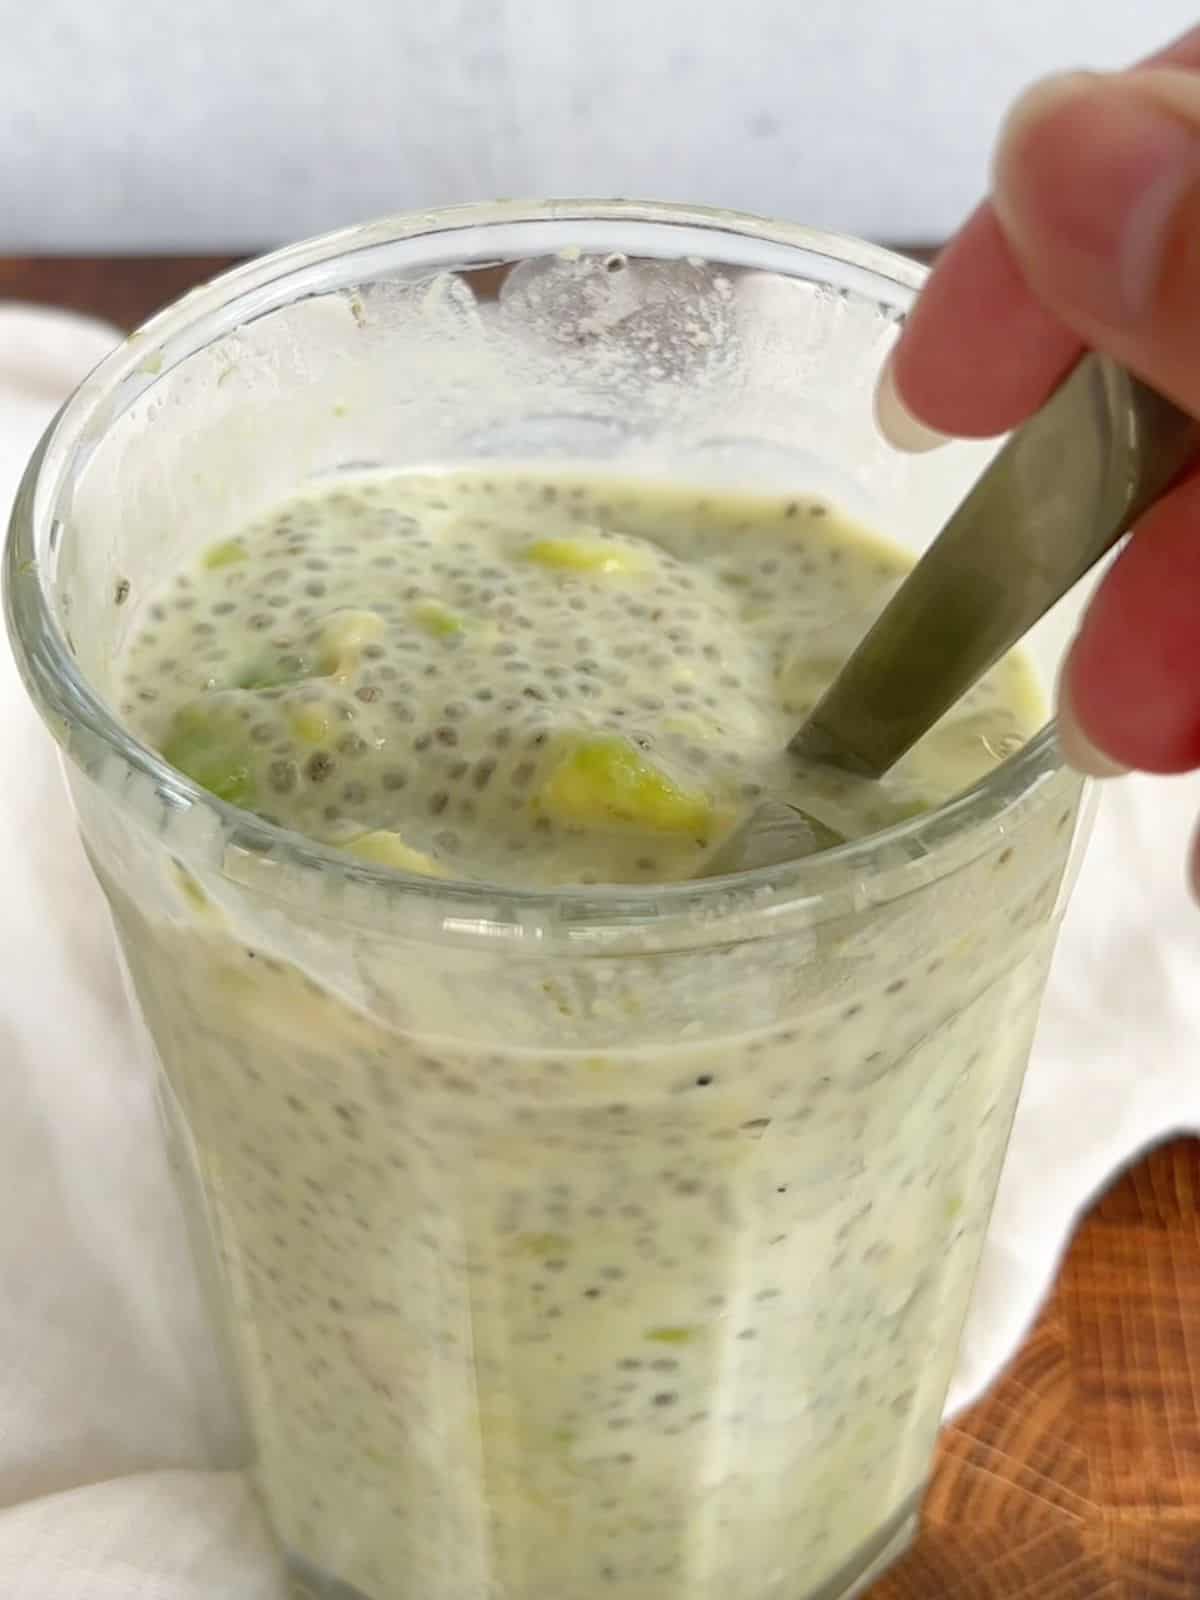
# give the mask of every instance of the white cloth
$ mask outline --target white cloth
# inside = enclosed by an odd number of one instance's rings
[[[284,1600],[283,1580],[243,1481],[235,1472],[197,1469],[228,1454],[235,1431],[190,1283],[182,1224],[168,1184],[151,1090],[134,1045],[103,907],[75,838],[55,761],[5,648],[0,649],[0,714],[7,732],[0,797],[0,854],[5,874],[0,933],[0,1590],[7,1600]],[[1190,821],[1200,810],[1200,780],[1133,780],[1109,787],[1061,942],[962,1351],[952,1406],[978,1395],[1014,1350],[1046,1290],[1076,1215],[1106,1178],[1147,1144],[1176,1129],[1200,1130],[1200,913],[1184,891],[1183,864]],[[59,400],[111,344],[111,329],[56,314],[0,305],[0,513],[5,512],[23,463]]]

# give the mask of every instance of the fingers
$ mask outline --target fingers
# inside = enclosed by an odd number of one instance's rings
[[[1028,287],[990,204],[984,203],[945,250],[914,307],[892,357],[895,387],[907,410],[942,432],[981,438],[1009,430],[1044,401],[1081,352],[1077,336],[1038,301]],[[885,401],[880,401],[881,423],[887,436],[902,449],[912,445],[890,425]]]
[[[904,329],[880,386],[880,423],[902,448],[931,442],[928,428],[970,436],[1004,431],[1037,409],[1085,345],[1105,350],[1195,414],[1200,415],[1200,27],[1124,75],[1075,74],[1037,86],[1016,105],[996,151],[994,192],[942,255]],[[1181,772],[1200,766],[1200,476],[1197,470],[1148,513],[1097,592],[1060,676],[1058,719],[1060,742],[1071,765],[1103,777],[1134,767],[1153,772]],[[1192,854],[1193,884],[1200,895],[1200,834]]]
[[[1065,757],[1078,769],[1103,777],[1127,767],[1155,773],[1177,773],[1200,767],[1200,476],[1199,471],[1183,481],[1147,513],[1091,601],[1085,620],[1064,664],[1059,687],[1059,731]]]
[[[1102,347],[1190,411],[1200,411],[1200,310],[1196,295],[1200,258],[1200,75],[1163,67],[1103,79],[1079,75],[1042,84],[1018,104],[997,152],[994,204],[1019,265],[1034,292],[1088,344]]]
[[[933,441],[915,418],[944,433],[975,437],[1006,431],[1043,403],[1080,351],[1080,332],[1071,319],[1039,301],[990,201],[983,204],[944,251],[910,317],[881,386],[880,421],[886,435],[900,448],[922,447]],[[1200,28],[1195,28],[1145,60],[1145,68],[1200,69]],[[1106,191],[1103,181],[1094,199],[1103,205]]]
[[[1173,65],[1185,68],[1200,69],[1200,26],[1196,26],[1140,62],[1140,66],[1165,65]]]

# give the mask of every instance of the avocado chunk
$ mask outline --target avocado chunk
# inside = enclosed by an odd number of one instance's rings
[[[346,852],[361,860],[420,875],[443,878],[448,875],[440,864],[430,856],[407,845],[398,833],[387,830],[375,830],[358,837],[344,846]]]
[[[644,757],[635,746],[620,738],[606,737],[578,742],[558,761],[534,801],[540,811],[559,821],[597,827],[628,826],[656,832],[681,833],[706,833],[713,820],[713,807],[707,796],[686,790]]]
[[[306,745],[321,746],[332,740],[334,729],[332,709],[325,701],[301,701],[287,707],[286,717],[289,728],[295,738]]]
[[[256,788],[246,726],[237,712],[237,704],[225,695],[219,694],[188,702],[174,715],[161,752],[169,763],[218,798],[238,807],[254,808]]]
[[[428,633],[434,637],[445,638],[452,637],[461,633],[464,625],[461,617],[456,613],[436,600],[428,599],[416,602],[412,608],[413,619]]]
[[[252,691],[289,686],[302,682],[312,676],[312,664],[306,656],[291,652],[263,655],[243,668],[235,680],[236,688]]]
[[[638,550],[614,541],[596,538],[545,538],[534,541],[525,547],[523,553],[526,559],[552,569],[605,576],[638,574],[646,569],[645,559]]]
[[[333,613],[325,622],[320,631],[318,664],[321,673],[337,678],[348,676],[358,668],[365,647],[379,640],[384,631],[384,620],[376,611],[347,608]]]
[[[247,552],[243,544],[238,539],[230,539],[219,543],[209,548],[202,557],[202,565],[209,570],[215,570],[247,560]]]

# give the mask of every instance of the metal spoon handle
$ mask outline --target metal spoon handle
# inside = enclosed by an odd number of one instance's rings
[[[1086,355],[1041,410],[1014,432],[890,601],[790,744],[795,753],[876,778],[888,769],[1104,555],[1170,484],[1200,445],[1200,424],[1104,356]]]

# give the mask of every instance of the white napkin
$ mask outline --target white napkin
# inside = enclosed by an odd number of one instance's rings
[[[150,1084],[139,1058],[115,965],[107,916],[75,838],[55,761],[4,646],[0,648],[0,717],[7,732],[0,797],[0,856],[6,875],[0,929],[0,1591],[12,1600],[284,1600],[284,1580],[240,1475],[203,1466],[229,1457],[237,1433],[190,1282],[182,1223],[167,1178]],[[1108,788],[1060,945],[951,1397],[952,1410],[979,1394],[1016,1348],[1048,1285],[1077,1213],[1103,1181],[1147,1144],[1177,1129],[1200,1129],[1200,912],[1185,894],[1183,868],[1189,825],[1200,810],[1200,778],[1160,781],[1130,778]],[[112,344],[112,329],[52,313],[0,305],[0,514],[5,514],[23,463],[60,400]]]

